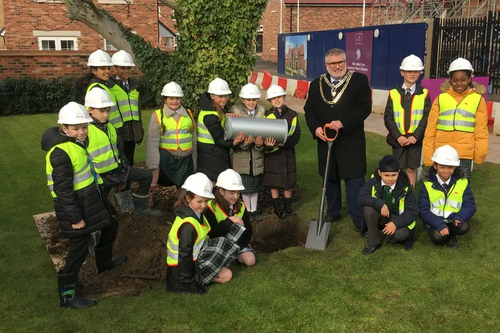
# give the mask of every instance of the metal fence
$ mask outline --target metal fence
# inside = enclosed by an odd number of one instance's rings
[[[462,57],[468,59],[472,64],[475,70],[474,76],[490,76],[490,94],[500,97],[500,13],[490,11],[487,16],[476,18],[440,19],[434,19],[433,44],[431,58],[431,78],[442,78],[447,77],[447,70],[451,62],[458,57]]]

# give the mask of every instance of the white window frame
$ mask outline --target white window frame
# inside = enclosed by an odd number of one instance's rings
[[[104,38],[103,37],[104,45],[103,49],[106,51],[118,51],[118,48],[117,48],[113,45],[110,43],[108,44],[107,40]],[[109,48],[108,46],[109,44]]]
[[[53,51],[51,50],[43,50],[42,45],[42,41],[55,41],[56,50],[54,51],[61,51],[61,41],[73,41],[74,45],[74,50],[63,50],[66,51],[74,51],[78,50],[78,38],[76,37],[65,37],[45,36],[39,36],[38,39],[38,49],[41,51]]]

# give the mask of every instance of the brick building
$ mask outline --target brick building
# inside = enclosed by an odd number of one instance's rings
[[[270,61],[277,62],[277,42],[281,22],[281,33],[297,32],[297,2],[299,2],[299,31],[311,31],[326,30],[358,27],[362,25],[363,0],[269,0],[266,10],[263,17],[263,44],[262,59]],[[365,13],[365,26],[370,24],[370,15],[372,7],[372,0],[366,0]]]
[[[68,75],[80,75],[82,70],[86,70],[86,60],[89,54],[97,49],[101,49],[112,52],[117,49],[96,32],[81,22],[68,20],[66,6],[62,0],[37,0],[29,2],[25,0],[0,0],[0,29],[5,26],[5,38],[0,40],[5,42],[3,50],[0,50],[0,77],[30,75],[42,77]],[[168,49],[175,47],[175,21],[172,17],[173,11],[168,7],[160,4],[155,0],[135,0],[128,2],[124,0],[94,0],[95,4],[109,12],[119,21],[156,46],[163,45]]]

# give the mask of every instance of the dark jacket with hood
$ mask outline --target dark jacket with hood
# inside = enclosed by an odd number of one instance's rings
[[[142,142],[144,135],[144,130],[142,124],[140,98],[138,107],[140,120],[138,121],[133,120],[124,122],[122,127],[117,129],[117,133],[121,136],[124,141],[133,141],[139,144]],[[108,87],[111,89],[116,85],[121,89],[128,94],[133,90],[139,90],[139,82],[131,78],[128,79],[129,88],[128,91],[124,88],[121,80],[116,77],[111,76],[107,82]]]
[[[385,126],[389,132],[386,140],[389,145],[395,148],[403,148],[396,140],[402,135],[394,119],[394,113],[393,102],[389,94],[384,114],[384,122]],[[416,87],[415,92],[410,99],[405,98],[405,91],[403,90],[402,85],[395,87],[401,96],[401,104],[404,109],[405,130],[409,129],[411,120],[411,108],[415,95],[420,95],[424,94],[424,89],[420,84],[416,83]],[[417,139],[416,146],[422,146],[424,135],[431,106],[431,100],[429,94],[426,95],[423,112],[423,117],[414,132],[403,136],[408,137],[413,136]]]
[[[285,105],[283,105],[281,115],[275,107],[266,111],[265,118],[272,114],[278,119],[286,119],[288,124],[288,130],[290,130],[293,118],[297,116],[296,127],[292,135],[288,136],[284,146],[275,151],[271,152],[269,147],[264,148],[266,151],[264,159],[264,174],[263,185],[272,188],[282,188],[287,189],[293,187],[297,181],[296,156],[294,147],[298,144],[300,137],[300,131],[299,120],[296,112]]]
[[[211,135],[215,143],[216,144],[210,144],[197,142],[197,150],[198,154],[197,159],[197,171],[206,174],[211,181],[216,181],[219,174],[229,168],[230,168],[230,150],[232,147],[232,140],[224,140],[224,130],[218,116],[214,115],[208,115],[204,117],[204,123]],[[212,101],[210,98],[210,94],[205,93],[200,96],[199,106],[201,111],[216,111]]]
[[[422,185],[419,192],[418,203],[420,210],[420,217],[426,230],[430,227],[441,231],[448,226],[442,217],[438,216],[431,212],[431,207],[429,198],[429,194],[426,187]],[[469,185],[468,183],[463,195],[463,199],[461,208],[459,212],[453,213],[447,217],[449,219],[458,220],[462,223],[466,222],[472,218],[476,211],[476,206],[474,197]],[[432,184],[432,188],[440,191],[446,194],[445,190],[439,183],[437,179],[437,170],[432,166],[427,172],[422,173],[421,178],[422,181],[430,181]],[[457,167],[451,177],[450,184],[449,182],[451,192],[454,186],[459,179],[464,178],[464,171],[459,167]]]
[[[404,211],[401,215],[399,212],[392,212],[390,213],[396,215],[392,220],[398,229],[400,228],[407,227],[415,221],[419,212],[415,195],[410,184],[408,176],[404,171],[400,171],[394,190],[396,202],[396,210],[398,210],[400,200],[404,200]],[[372,207],[380,211],[386,202],[382,199],[383,195],[383,189],[381,183],[381,178],[376,170],[372,177],[359,192],[358,199],[359,205]],[[372,187],[375,187],[375,191],[376,197],[372,197]]]
[[[198,261],[193,262],[193,249],[197,235],[196,229],[189,223],[183,223],[178,230],[179,245],[178,260],[178,266],[167,266],[166,282],[166,286],[168,290],[179,293],[181,292],[200,293],[205,293],[205,288],[202,282],[201,272],[199,268]],[[199,221],[201,221],[190,207],[182,206],[176,209],[176,215],[181,218],[191,217]]]
[[[50,155],[50,162],[53,169],[52,173],[54,193],[58,196],[53,200],[56,216],[59,222],[60,228],[64,237],[76,237],[92,233],[110,225],[110,213],[116,214],[109,202],[101,191],[100,187],[94,183],[82,189],[74,191],[73,186],[73,180],[74,176],[72,163],[70,158],[66,152],[59,148],[55,148]],[[42,137],[41,146],[44,151],[49,151],[58,144],[70,142],[81,147],[82,154],[88,155],[83,143],[78,142],[75,138],[68,137],[57,127],[52,127],[45,131]],[[81,221],[83,219],[85,223],[85,227],[81,229],[73,229],[72,225]]]

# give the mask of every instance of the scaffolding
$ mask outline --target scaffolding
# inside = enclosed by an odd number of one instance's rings
[[[496,11],[500,9],[500,0],[373,0],[371,11],[371,25],[394,24],[406,23],[423,22],[430,19],[437,18],[477,17],[486,15],[488,11]]]

